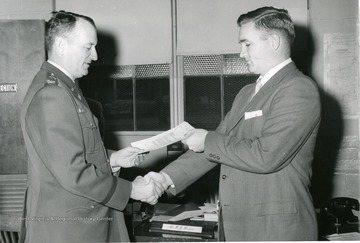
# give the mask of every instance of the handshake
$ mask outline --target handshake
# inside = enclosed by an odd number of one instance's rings
[[[136,177],[132,184],[132,189],[130,197],[135,200],[139,200],[153,205],[157,203],[158,199],[173,183],[170,177],[166,174],[162,172],[158,173],[154,172],[150,172],[143,177],[141,176]],[[110,159],[110,164],[112,168],[113,173],[115,173],[122,167],[127,168],[139,165],[142,161],[143,163],[145,157],[148,152],[138,148],[130,146],[115,152],[111,154]],[[201,129],[192,129],[185,134],[185,138],[180,141],[187,145],[189,149],[195,152],[200,153],[204,151],[205,139],[208,131]]]
[[[169,186],[173,185],[171,178],[166,174],[162,172],[158,173],[154,172],[150,172],[143,177],[141,176],[136,177],[132,184],[132,189],[130,197],[135,200],[139,200],[153,205],[157,203],[158,199],[165,191]]]
[[[159,197],[164,193],[167,188],[173,184],[171,178],[166,174],[162,172],[158,173],[154,172],[150,172],[143,177],[141,176],[136,177],[132,184],[132,189],[130,197],[135,200],[139,200],[153,205],[157,203]],[[146,155],[143,150],[133,147],[127,147],[123,149],[112,153],[110,157],[110,164],[114,174],[122,167],[127,168],[135,166],[140,164],[144,159]]]

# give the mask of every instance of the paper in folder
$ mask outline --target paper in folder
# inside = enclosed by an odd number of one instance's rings
[[[209,222],[201,221],[203,222],[196,221],[192,221],[184,215],[190,214],[199,215],[203,213],[203,210],[197,210],[200,208],[194,203],[189,203],[187,204],[180,205],[170,210],[162,213],[163,215],[158,214],[158,215],[153,217],[150,221],[150,225],[149,232],[154,232],[166,234],[176,235],[180,235],[186,237],[198,237],[202,239],[214,239],[216,226],[217,224],[213,222]],[[174,221],[177,219],[183,219],[179,221]],[[164,217],[167,216],[168,218]]]
[[[149,229],[150,232],[165,233],[167,234],[180,235],[194,236],[209,239],[213,239],[214,237],[215,226],[214,225],[210,225],[198,224],[194,222],[188,221],[181,221],[177,222],[151,222],[151,225]]]
[[[146,139],[141,140],[131,143],[131,147],[136,147],[142,149],[146,152],[149,151],[153,151],[158,149],[169,145],[179,141],[183,139],[187,131],[194,129],[190,124],[186,122],[183,122],[174,128],[157,135]]]

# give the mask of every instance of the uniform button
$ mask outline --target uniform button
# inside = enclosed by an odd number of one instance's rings
[[[93,205],[89,206],[93,209],[95,206]]]
[[[226,179],[228,177],[225,175],[226,174],[222,175],[222,179]]]
[[[218,159],[216,160],[220,160],[220,157],[219,156],[215,157]]]
[[[211,153],[210,152],[209,157],[213,158],[214,155]]]
[[[74,91],[74,88],[72,86],[71,91]]]

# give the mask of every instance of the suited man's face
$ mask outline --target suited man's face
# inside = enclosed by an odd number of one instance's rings
[[[245,24],[241,25],[239,32],[239,43],[241,46],[240,57],[244,58],[248,64],[248,68],[251,73],[263,75],[272,68],[273,61],[271,60],[273,57],[271,45],[271,39],[267,33],[263,31],[256,29],[253,21]]]

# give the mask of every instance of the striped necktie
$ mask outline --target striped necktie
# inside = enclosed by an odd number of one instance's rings
[[[262,86],[262,81],[261,83],[262,77],[263,76],[259,76],[259,78],[257,79],[254,93],[251,98],[251,99],[255,96]]]

